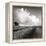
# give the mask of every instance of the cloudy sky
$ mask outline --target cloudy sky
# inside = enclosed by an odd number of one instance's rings
[[[28,8],[24,7],[15,7],[14,5],[13,9],[13,13],[14,19],[13,17],[14,21],[13,19],[14,23],[16,20],[19,24],[19,26],[37,26],[41,25],[41,21],[42,11],[41,13],[42,9],[39,7],[32,7]]]

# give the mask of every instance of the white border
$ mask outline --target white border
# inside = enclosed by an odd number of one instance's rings
[[[9,28],[8,26],[9,30],[8,28],[9,33],[8,31],[9,35],[8,33],[9,37],[9,42],[12,43],[22,43],[23,41],[23,43],[27,42],[36,41],[44,41],[45,36],[44,33],[45,33],[44,30],[44,17],[45,19],[44,14],[44,4],[31,3],[27,3],[17,2],[10,2],[9,5],[10,12],[8,16],[8,22]],[[12,12],[12,7],[13,5],[18,6],[30,6],[35,7],[33,6],[38,7],[42,7],[43,9],[43,13],[42,11],[43,15],[42,13],[43,19],[43,38],[41,39],[26,39],[16,40],[12,40],[12,35],[13,37],[12,32],[13,28],[12,27],[12,21],[13,23],[12,19],[13,21]]]

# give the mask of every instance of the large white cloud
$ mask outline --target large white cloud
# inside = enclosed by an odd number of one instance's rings
[[[26,8],[25,11],[22,7],[21,9],[19,9],[15,12],[17,12],[17,16],[19,23],[20,26],[36,26],[40,25],[41,21],[40,20],[38,16],[37,18],[37,16],[32,14],[31,16],[30,12],[28,12]]]

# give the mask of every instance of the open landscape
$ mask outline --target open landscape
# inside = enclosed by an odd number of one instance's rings
[[[17,6],[13,6],[13,39],[37,39],[42,38],[43,34],[42,36],[42,8],[40,7],[32,7],[22,6],[24,7],[20,6],[21,7]]]

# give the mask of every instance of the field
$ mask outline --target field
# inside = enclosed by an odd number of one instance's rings
[[[27,39],[38,38],[42,38],[42,26],[16,26],[14,27],[13,28],[13,39]]]

